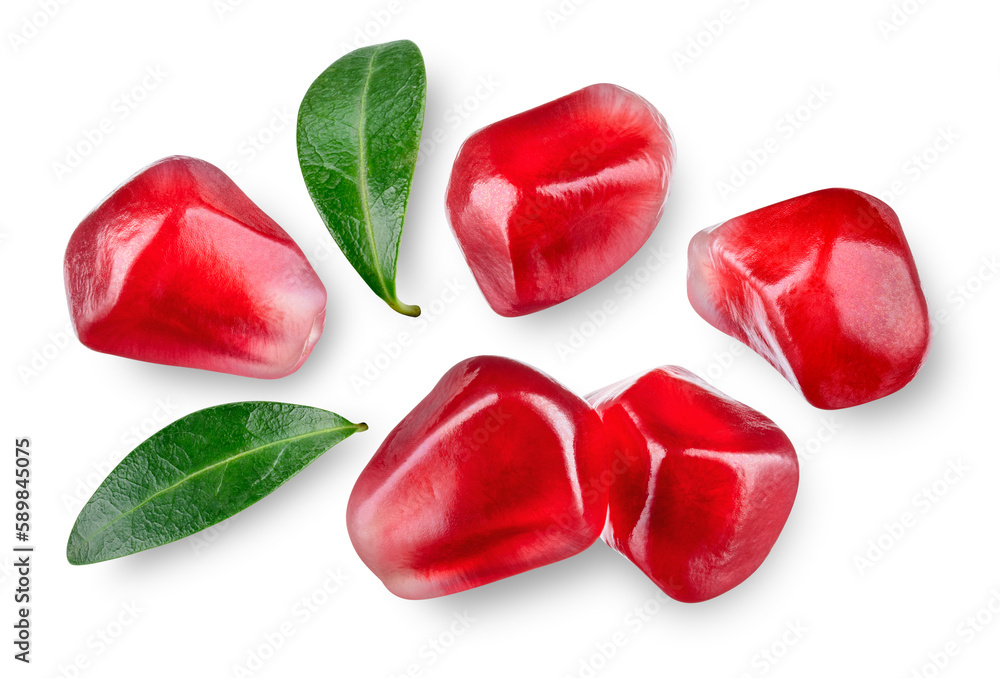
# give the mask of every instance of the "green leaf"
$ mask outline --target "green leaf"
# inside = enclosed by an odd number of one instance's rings
[[[112,471],[83,508],[70,534],[66,556],[72,565],[95,563],[124,556],[175,541],[218,523],[260,500],[334,445],[354,433],[368,429],[365,424],[353,424],[338,415],[318,408],[271,402],[239,402],[204,409],[177,420],[156,433],[133,450]]]
[[[422,56],[416,44],[405,40],[360,48],[338,59],[313,82],[300,105],[297,127],[298,157],[307,189],[324,222],[342,251],[371,289],[397,311],[408,316],[419,316],[420,308],[402,303],[397,297],[395,282],[399,245],[420,142],[426,98],[426,74]]]

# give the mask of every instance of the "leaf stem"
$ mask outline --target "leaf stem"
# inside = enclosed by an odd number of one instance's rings
[[[394,298],[391,300],[387,300],[387,302],[393,310],[410,317],[417,317],[420,315],[421,311],[420,307],[416,305],[409,305],[402,302],[398,299]]]

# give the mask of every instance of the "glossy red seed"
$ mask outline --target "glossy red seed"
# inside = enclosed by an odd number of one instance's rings
[[[500,315],[517,316],[544,309],[576,295],[606,278],[637,252],[659,222],[668,193],[674,161],[673,139],[665,120],[651,104],[638,95],[615,85],[597,84],[493,124],[473,134],[463,145],[454,163],[447,194],[447,214],[461,248],[488,303]]]
[[[405,598],[422,599],[462,591],[572,556],[591,545],[600,535],[607,509],[607,490],[599,476],[606,470],[609,447],[598,415],[583,401],[547,376],[511,359],[486,356],[465,360],[449,370],[431,392],[389,434],[359,478],[350,497],[347,515],[349,535],[360,557],[392,593]]]
[[[221,170],[204,161],[175,155],[148,166],[116,190],[75,229],[65,255],[65,281],[72,320],[80,341],[93,350],[156,363],[192,367],[254,377],[277,378],[294,372],[306,359],[323,331],[327,291],[291,237],[255,205]]]
[[[621,382],[587,397],[600,413],[617,450],[610,463],[612,474],[607,525],[601,538],[635,564],[670,597],[685,602],[703,601],[728,591],[751,575],[768,555],[791,511],[798,484],[798,463],[792,444],[774,423],[760,413],[716,391],[685,369],[667,366]]]
[[[829,410],[854,406],[889,395],[909,383],[923,363],[929,345],[930,329],[927,307],[913,258],[895,212],[883,202],[862,192],[844,189],[830,189],[804,195],[751,212],[696,234],[689,246],[688,296],[696,311],[715,327],[745,343],[769,361],[815,406]]]

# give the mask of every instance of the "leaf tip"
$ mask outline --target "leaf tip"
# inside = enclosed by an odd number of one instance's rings
[[[356,427],[356,432],[362,432],[367,431],[369,427],[368,426],[365,422],[360,422],[355,425]]]

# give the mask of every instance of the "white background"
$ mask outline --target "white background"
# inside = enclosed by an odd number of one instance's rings
[[[985,262],[1000,254],[997,212],[998,94],[997,2],[963,0],[918,3],[914,0],[647,2],[612,0],[482,3],[440,0],[325,2],[247,0],[223,11],[211,0],[54,2],[48,18],[40,1],[8,0],[3,4],[0,250],[5,366],[0,467],[0,674],[7,676],[237,675],[250,663],[251,675],[446,676],[982,676],[1000,664],[1000,596],[1000,456],[996,447],[998,284]],[[797,445],[802,485],[787,527],[761,569],[738,589],[701,605],[664,602],[641,572],[600,543],[570,560],[459,595],[416,603],[392,597],[355,556],[343,518],[351,485],[390,428],[460,359],[485,352],[510,356],[536,366],[582,394],[658,364],[682,364],[775,420]],[[142,166],[169,154],[191,154],[227,168],[239,186],[298,241],[328,288],[327,331],[302,370],[274,382],[141,363],[88,351],[68,334],[61,259],[72,229],[107,193]],[[699,319],[685,299],[685,250],[693,232],[792,195],[832,186],[856,188],[891,199],[909,237],[932,313],[940,315],[926,367],[906,389],[879,402],[830,414],[811,408],[769,365]],[[620,84],[650,99],[665,115],[677,138],[678,158],[671,196],[660,227],[640,253],[604,283],[555,308],[515,320],[493,315],[479,292],[444,219],[443,196],[452,160],[462,140],[480,126],[602,80]],[[68,566],[63,549],[77,510],[112,464],[155,428],[202,407],[252,398],[326,407],[372,427],[329,452],[285,486],[217,530],[128,558],[86,567]],[[409,37],[422,47],[429,75],[425,139],[439,135],[417,172],[402,248],[398,287],[403,301],[423,306],[425,325],[394,313],[369,291],[332,243],[306,193],[298,167],[292,118],[310,81],[367,30],[378,42]],[[34,646],[30,668],[12,660],[13,439],[33,438]],[[376,362],[402,331],[413,339],[368,385],[358,385],[368,361]],[[107,117],[109,129],[68,174],[54,168]],[[770,138],[769,152],[735,193],[719,189]],[[610,300],[616,311],[602,323],[587,318]],[[332,596],[322,588],[337,571],[346,580]],[[273,651],[263,645],[283,628],[293,632]],[[456,299],[441,293],[449,283],[464,288]],[[964,620],[979,613],[985,622],[977,632]],[[466,630],[453,623],[456,613],[474,619]],[[322,600],[307,617],[301,598]],[[893,527],[907,512],[915,518],[908,529]],[[574,330],[590,335],[567,351]]]

